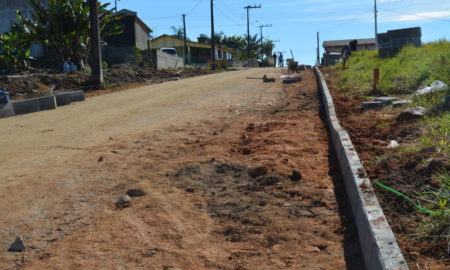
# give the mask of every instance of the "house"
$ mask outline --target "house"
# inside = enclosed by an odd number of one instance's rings
[[[379,51],[379,57],[387,57],[392,55],[398,52],[402,48],[407,45],[412,45],[417,47],[421,46],[421,37],[422,35],[420,27],[415,27],[411,28],[399,29],[394,30],[390,30],[385,33],[381,33],[377,35]]]
[[[324,41],[323,44],[324,51],[330,53],[332,52],[337,53],[341,53],[342,49],[344,46],[349,44],[353,39],[350,39],[346,40],[338,40]],[[355,39],[358,41],[357,50],[375,50],[376,48],[376,42],[374,38],[367,38],[363,39]]]
[[[184,44],[184,40],[177,37],[171,36],[164,34],[150,41],[150,46],[152,51],[156,51],[162,48],[175,48],[177,52],[178,56],[183,57],[187,63],[204,64],[211,60],[211,44],[209,44],[207,39],[200,37],[198,42],[187,41],[188,55],[185,55]],[[235,53],[234,49],[222,47],[219,44],[215,49],[216,60],[230,60],[234,58]]]
[[[323,41],[323,47],[325,51],[322,58],[321,65],[331,65],[340,60],[340,55],[343,47],[349,44],[353,39],[349,39],[345,40],[339,40]],[[355,39],[358,41],[357,50],[376,50],[376,43],[375,38],[366,38],[364,39]]]
[[[1,35],[10,30],[10,22],[13,21],[17,22],[16,10],[19,10],[24,17],[31,19],[31,17],[33,10],[30,5],[28,0],[0,0],[0,35]],[[32,44],[30,51],[31,56],[35,57],[39,57],[43,55],[43,46],[39,44]]]
[[[123,29],[122,33],[105,37],[103,41],[102,52],[103,60],[111,64],[116,64],[134,61],[136,56],[136,50],[147,50],[150,39],[150,35],[153,31],[137,16],[137,13],[129,10],[123,9],[118,12],[121,16],[120,20],[113,23],[121,25]]]

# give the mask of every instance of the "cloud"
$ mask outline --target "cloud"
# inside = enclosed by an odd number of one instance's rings
[[[393,19],[393,21],[414,21],[432,19],[436,19],[450,17],[450,11],[435,11],[431,12],[421,12],[412,14],[404,15],[398,17]]]

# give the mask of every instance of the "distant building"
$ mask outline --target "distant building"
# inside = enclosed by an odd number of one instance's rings
[[[104,46],[102,47],[103,59],[110,64],[115,64],[133,61],[136,53],[134,49],[144,50],[148,50],[148,43],[150,40],[150,35],[153,31],[137,16],[137,13],[129,10],[123,9],[117,13],[122,16],[120,20],[113,24],[120,24],[123,28],[123,32],[120,34],[108,36],[104,38]]]
[[[323,44],[324,52],[321,63],[323,65],[331,65],[335,63],[340,60],[340,55],[343,47],[349,44],[353,39],[349,39],[345,40],[338,40],[324,41]],[[376,45],[375,38],[366,38],[364,39],[355,39],[358,41],[357,50],[376,50]]]
[[[412,45],[417,47],[421,46],[421,37],[422,35],[420,27],[414,27],[412,28],[398,29],[394,30],[390,30],[385,33],[381,33],[377,35],[379,51],[379,57],[387,57],[395,54],[402,48],[407,45]]]
[[[198,38],[199,42],[195,42],[189,41],[187,43],[188,52],[188,56],[185,56],[184,44],[184,40],[176,37],[165,34],[151,40],[150,46],[152,51],[159,50],[162,48],[175,48],[177,52],[178,56],[182,57],[186,59],[187,57],[187,62],[191,64],[191,63],[202,64],[207,63],[211,58],[211,44],[207,43],[209,39],[205,38]],[[234,56],[235,53],[233,49],[218,46],[215,48],[216,60],[231,60]]]

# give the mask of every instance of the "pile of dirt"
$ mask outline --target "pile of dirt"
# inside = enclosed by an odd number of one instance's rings
[[[348,132],[363,162],[371,182],[378,181],[383,184],[410,196],[415,196],[421,192],[424,185],[437,187],[432,178],[432,174],[437,171],[450,170],[448,157],[441,156],[434,148],[420,150],[407,156],[397,154],[395,150],[388,147],[390,141],[394,140],[401,144],[414,143],[422,133],[422,129],[416,118],[410,121],[396,121],[396,111],[390,112],[373,110],[365,111],[361,110],[361,103],[366,100],[357,96],[349,96],[344,92],[336,90],[335,86],[339,83],[339,77],[333,69],[326,69],[328,85],[333,95],[336,110],[341,123]],[[401,247],[407,261],[427,265],[434,265],[449,264],[448,257],[448,242],[441,238],[432,241],[428,238],[412,237],[419,235],[422,219],[426,217],[423,213],[419,212],[404,198],[384,189],[374,186],[376,194]]]
[[[77,90],[94,91],[100,89],[91,80],[89,74],[75,71],[75,72],[56,74],[49,74],[45,73],[14,76],[6,76],[0,77],[0,89],[5,89],[9,92],[12,99],[17,99],[30,98],[40,96],[42,91],[54,86],[55,91],[62,90],[60,91]],[[193,67],[161,70],[157,70],[152,68],[144,68],[136,66],[124,65],[117,65],[104,71],[104,76],[105,80],[104,85],[100,88],[108,88],[133,84],[161,83],[167,81],[203,75],[211,73],[211,71],[205,69]]]

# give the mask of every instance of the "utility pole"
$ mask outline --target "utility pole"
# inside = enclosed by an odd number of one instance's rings
[[[248,61],[250,58],[250,52],[251,50],[250,45],[251,47],[250,40],[250,22],[249,13],[250,9],[261,8],[261,5],[257,6],[256,5],[252,6],[251,7],[250,5],[243,8],[247,10],[247,43],[248,41],[247,55]]]
[[[320,64],[320,44],[319,46],[320,41],[319,36],[319,32],[317,32],[317,61],[316,65],[319,66]]]
[[[261,46],[261,60],[262,62],[264,57],[263,52],[263,33],[262,29],[266,27],[272,27],[272,24],[268,25],[267,23],[266,25],[262,25],[258,26],[260,29]]]
[[[183,26],[184,42],[184,52],[185,60],[185,64],[190,64],[188,59],[190,59],[190,57],[188,55],[187,39],[186,28],[186,24],[185,17],[186,19],[186,14],[183,14]]]
[[[117,10],[117,2],[118,0],[115,0],[115,11],[116,13],[119,11]],[[120,1],[120,0],[119,0]]]
[[[378,40],[377,36],[378,32],[377,21],[377,12],[378,14],[377,5],[377,0],[374,0],[374,11],[375,27],[375,43],[377,48],[378,46]]]
[[[214,5],[213,0],[209,1],[211,2],[211,59],[212,63],[211,67],[214,71],[215,69],[215,63],[216,59],[215,54],[215,46],[214,33],[215,35],[214,26]]]
[[[98,4],[98,0],[89,0],[90,14],[90,27],[91,49],[91,60],[92,80],[97,84],[101,84],[103,81],[103,74],[101,65],[102,61],[101,52],[100,36],[99,23]]]

